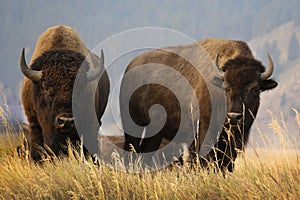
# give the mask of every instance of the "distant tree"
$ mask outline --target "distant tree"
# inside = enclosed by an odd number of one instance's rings
[[[290,41],[288,51],[288,60],[290,61],[294,60],[298,57],[300,56],[299,53],[300,55],[300,49],[299,42],[295,33],[293,33],[293,34]]]
[[[4,86],[1,82],[0,85],[0,92],[1,94],[4,89]]]

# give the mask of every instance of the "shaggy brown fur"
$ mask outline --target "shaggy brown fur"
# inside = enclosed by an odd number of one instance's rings
[[[250,60],[254,59],[254,56],[253,56],[251,51],[246,42],[242,41],[230,40],[214,38],[210,38],[199,41],[198,44],[200,45],[204,48],[211,57],[213,60],[219,52],[219,60],[218,65],[223,67],[225,63],[230,59],[234,59],[237,57],[241,56],[249,58]]]
[[[82,41],[79,36],[71,27],[65,26],[54,26],[49,28],[39,37],[34,52],[31,59],[30,64],[31,65],[37,57],[41,56],[44,52],[49,50],[60,49],[73,50],[82,54],[86,57],[90,52]]]
[[[48,29],[40,36],[30,63],[30,68],[34,70],[42,70],[43,74],[40,82],[34,82],[27,78],[24,78],[24,84],[22,90],[22,104],[29,123],[29,144],[31,156],[34,160],[41,160],[41,148],[46,145],[57,155],[66,154],[66,139],[69,138],[72,144],[80,143],[80,140],[76,129],[71,129],[66,133],[62,133],[54,126],[55,117],[62,113],[66,113],[72,115],[72,95],[74,82],[78,71],[81,66],[83,71],[87,71],[94,66],[85,59],[89,51],[82,42],[76,32],[69,27],[63,26],[56,26]],[[91,120],[91,123],[99,123],[106,106],[109,92],[109,82],[107,73],[104,71],[99,81],[95,99],[95,105],[98,121],[96,122]],[[79,107],[84,107],[84,105],[79,105]],[[94,131],[96,135],[97,130]]]

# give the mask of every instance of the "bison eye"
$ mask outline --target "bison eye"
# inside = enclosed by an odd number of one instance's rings
[[[260,91],[258,87],[254,88],[251,90],[251,92],[252,94],[256,96],[258,96],[260,93]]]
[[[54,92],[54,91],[53,87],[45,87],[44,86],[43,91],[46,96],[52,97]]]

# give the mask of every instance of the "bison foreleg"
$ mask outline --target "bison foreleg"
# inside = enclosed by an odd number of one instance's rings
[[[31,158],[36,161],[40,161],[42,157],[41,158],[43,151],[42,153],[43,141],[42,130],[36,119],[32,119],[29,123],[29,147]]]
[[[133,152],[140,153],[141,151],[140,145],[141,137],[135,137],[129,134],[125,133],[125,140],[124,149],[129,152]]]

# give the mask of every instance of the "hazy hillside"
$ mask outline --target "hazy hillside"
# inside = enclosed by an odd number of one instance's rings
[[[294,21],[291,21],[280,26],[269,32],[249,41],[249,44],[254,53],[258,58],[266,63],[266,52],[270,52],[273,58],[275,65],[275,71],[273,77],[277,80],[279,84],[277,88],[261,95],[261,105],[255,125],[253,129],[253,133],[254,143],[259,140],[259,135],[256,129],[259,128],[263,134],[268,136],[272,142],[278,141],[278,136],[269,134],[272,132],[269,126],[265,125],[271,123],[272,119],[268,111],[271,111],[278,120],[279,121],[283,121],[282,117],[284,116],[285,126],[287,130],[282,130],[286,133],[285,137],[293,141],[300,140],[299,129],[295,120],[295,113],[292,109],[300,110],[300,101],[299,97],[300,91],[300,72],[299,74],[300,66],[300,26],[296,25]]]
[[[297,11],[300,6],[300,2],[296,0],[286,2],[278,0],[268,1],[240,1],[230,0],[225,4],[221,1],[216,1],[212,2],[208,0],[200,1],[190,1],[188,2],[176,0],[157,1],[150,1],[142,2],[137,0],[123,1],[112,1],[106,0],[102,1],[94,0],[84,3],[80,1],[60,1],[56,0],[49,2],[32,1],[28,2],[15,0],[9,1],[2,0],[0,8],[1,29],[0,44],[1,49],[0,60],[1,71],[0,82],[4,82],[7,87],[15,87],[22,78],[18,65],[19,57],[21,49],[24,46],[28,48],[28,58],[30,58],[38,36],[49,26],[60,24],[64,24],[69,25],[76,29],[88,47],[92,49],[100,42],[114,34],[133,28],[149,26],[155,26],[174,29],[190,36],[196,40],[207,37],[218,37],[235,39],[250,40],[266,34],[277,27],[289,21],[294,20],[296,24],[300,24],[300,12]]]

